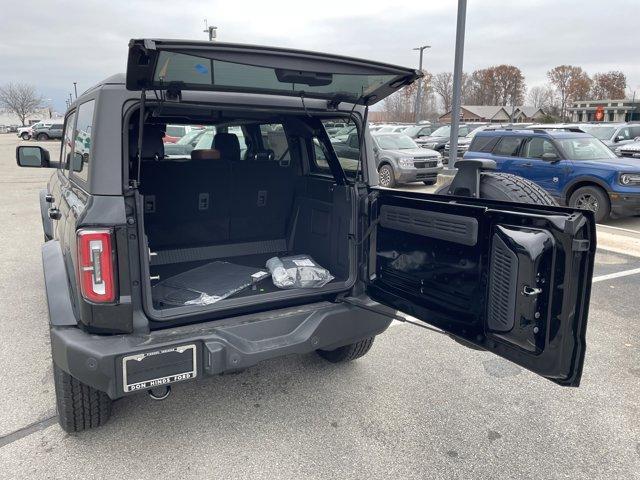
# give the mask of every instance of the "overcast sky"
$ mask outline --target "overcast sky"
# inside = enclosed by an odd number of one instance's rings
[[[457,0],[386,1],[324,0],[313,2],[284,0],[202,1],[93,0],[71,1],[32,0],[25,2],[2,0],[2,27],[0,31],[0,84],[15,81],[33,83],[58,110],[64,110],[64,100],[77,80],[79,93],[107,75],[125,71],[128,39],[145,37],[205,39],[203,18],[219,27],[219,41],[261,44],[315,50],[373,59],[417,68],[417,54],[411,48],[426,43],[433,47],[425,53],[425,69],[436,72],[453,69]],[[589,73],[614,69],[626,72],[629,89],[640,89],[640,67],[636,32],[640,0],[468,0],[465,71],[502,63],[514,64],[523,70],[528,87],[546,82],[546,71],[559,64],[580,65]]]

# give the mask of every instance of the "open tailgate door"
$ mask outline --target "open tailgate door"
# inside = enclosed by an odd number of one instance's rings
[[[372,299],[442,330],[469,344],[485,349],[564,386],[579,386],[584,361],[587,317],[596,243],[593,213],[565,208],[461,198],[440,197],[426,194],[380,190],[371,208],[371,219],[378,222],[370,242],[371,254],[367,292]]]

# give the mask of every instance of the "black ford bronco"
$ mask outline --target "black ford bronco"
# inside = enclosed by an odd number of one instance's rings
[[[42,249],[59,420],[66,432],[101,426],[109,417],[113,400],[146,389],[157,399],[167,396],[173,383],[240,369],[277,356],[316,351],[331,363],[362,357],[395,317],[437,330],[470,347],[488,350],[563,386],[578,386],[581,378],[595,242],[593,213],[558,207],[534,184],[510,175],[490,172],[491,161],[463,161],[447,196],[379,188],[371,138],[367,128],[368,107],[421,77],[420,71],[340,56],[294,50],[219,43],[147,39],[130,41],[126,75],[114,75],[82,94],[66,113],[60,159],[53,159],[41,146],[18,146],[16,156],[19,166],[56,169],[40,198],[45,242]],[[281,288],[264,268],[269,258],[301,255],[300,266],[319,265],[331,274],[322,285]],[[338,122],[355,125],[359,135],[359,160],[338,158],[324,126]],[[167,124],[190,126],[195,147],[183,155],[165,155],[163,139]]]

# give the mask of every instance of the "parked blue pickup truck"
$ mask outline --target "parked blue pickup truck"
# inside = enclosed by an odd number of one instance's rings
[[[604,221],[611,217],[640,215],[640,159],[618,157],[599,140],[588,134],[570,131],[549,131],[541,129],[527,130],[496,129],[477,133],[464,158],[481,158],[494,160],[499,171],[515,174],[534,181],[550,193],[560,204],[594,211],[598,222]]]

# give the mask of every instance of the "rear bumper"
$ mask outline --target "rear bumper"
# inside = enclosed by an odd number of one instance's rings
[[[89,334],[74,326],[51,326],[51,340],[53,361],[57,366],[82,382],[107,393],[113,399],[126,395],[123,382],[123,357],[192,344],[196,345],[197,378],[221,373],[247,367],[267,359],[295,353],[299,354],[311,352],[317,349],[332,349],[382,333],[390,324],[392,318],[343,303],[322,302],[299,307],[295,307],[210,322],[156,331],[146,334],[134,334],[105,336]],[[374,306],[378,304],[367,298],[358,300]],[[171,373],[160,370],[156,372],[159,378]]]
[[[636,215],[640,215],[640,193],[627,193],[609,192],[609,196],[611,204],[611,216],[615,218],[619,217],[623,217]]]

